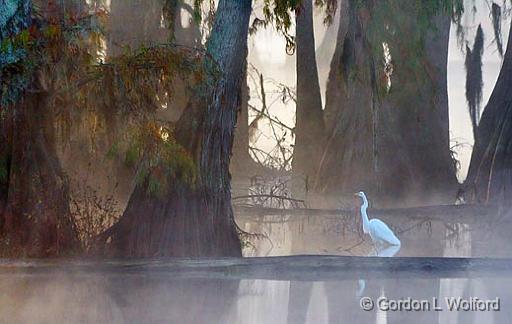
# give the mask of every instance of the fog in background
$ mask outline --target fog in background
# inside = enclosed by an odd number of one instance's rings
[[[484,1],[466,0],[466,8],[476,7],[476,11],[467,8],[462,20],[465,31],[465,40],[461,45],[457,38],[456,26],[452,25],[450,41],[448,64],[448,85],[450,117],[450,131],[451,145],[460,163],[460,169],[458,173],[459,182],[464,180],[468,170],[474,140],[465,95],[466,72],[464,67],[466,42],[472,47],[478,24],[482,24],[485,40],[482,71],[483,75],[483,89],[482,112],[491,94],[501,67],[502,60],[497,50],[488,4]],[[272,115],[288,125],[294,126],[295,106],[292,100],[285,104],[279,100],[279,93],[271,93],[277,89],[273,81],[295,88],[296,81],[295,56],[290,56],[286,54],[284,38],[270,27],[266,29],[261,29],[251,36],[249,42],[249,63],[255,66],[260,73],[265,77],[265,85],[267,93],[267,104]],[[338,28],[339,15],[335,17],[333,25],[327,26],[323,25],[324,13],[317,7],[315,17],[315,41],[318,50],[326,34],[328,28]],[[325,90],[331,61],[320,56],[317,50],[317,61],[323,104],[325,104]],[[258,136],[254,138],[256,146],[267,151],[271,150],[274,145],[270,135],[271,131],[267,124],[260,123]],[[251,104],[260,108],[259,90],[249,75],[249,85],[251,89]],[[502,29],[503,48],[506,49],[511,16],[504,14]],[[326,53],[321,53],[330,58],[334,52],[335,40]],[[261,4],[254,6],[255,15],[261,18]],[[293,143],[292,137],[288,137],[289,145]],[[254,118],[254,113],[250,114]]]

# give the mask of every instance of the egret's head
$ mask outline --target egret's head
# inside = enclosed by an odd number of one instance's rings
[[[354,194],[354,196],[358,198],[356,198],[358,206],[360,205],[358,204],[363,204],[368,201],[367,200],[365,193],[362,191],[359,192]]]
[[[354,194],[356,196],[357,196],[362,199],[366,198],[365,193],[362,191],[359,192]]]

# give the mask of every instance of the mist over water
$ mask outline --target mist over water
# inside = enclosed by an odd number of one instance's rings
[[[509,323],[512,313],[512,270],[469,274],[463,271],[453,274],[383,270],[377,275],[363,271],[346,270],[349,279],[281,280],[262,279],[255,276],[241,279],[236,272],[217,273],[213,268],[211,276],[202,272],[175,276],[171,273],[130,268],[129,261],[105,261],[126,263],[126,271],[86,271],[79,268],[55,268],[49,272],[36,263],[29,271],[6,270],[0,263],[0,323],[186,323],[252,324],[281,323],[291,324],[352,323],[415,323],[463,324],[470,323]],[[361,218],[357,207],[353,212],[299,214],[283,211],[281,215],[235,213],[236,223],[243,232],[243,256],[247,258],[310,255],[349,256],[382,258],[403,257],[486,258],[512,259],[510,230],[512,225],[497,216],[491,221],[484,215],[471,215],[471,221],[449,222],[450,215],[423,218],[391,215],[389,224],[401,241],[401,245],[377,251],[370,237],[362,232]],[[280,100],[282,86],[293,88],[296,82],[295,57],[286,55],[282,35],[267,27],[249,38],[249,48],[251,106],[260,107],[259,86],[265,86],[269,114],[292,128],[295,121],[293,100]],[[456,41],[457,35],[452,28],[448,68],[450,103],[450,134],[454,147],[461,165],[458,177],[461,182],[465,178],[473,143],[471,128],[464,95],[465,76],[463,55]],[[445,309],[438,311],[384,311],[374,308],[366,312],[360,304],[363,296],[375,301],[384,298],[395,300],[410,298],[416,300],[439,301]],[[325,105],[325,91],[334,43],[325,45],[325,39],[338,25],[324,26],[321,22],[324,16],[319,11],[315,15],[316,47],[321,91]],[[486,40],[483,64],[484,85],[483,107],[488,100],[501,66],[501,60],[492,46],[490,35]],[[500,299],[500,311],[447,311],[444,297]],[[465,14],[464,23],[468,29],[467,40],[472,43],[474,27],[481,21],[487,36],[492,28],[482,9],[486,4],[477,1],[478,15]],[[263,122],[251,138],[251,145],[269,151],[275,144],[269,126]],[[251,194],[246,183],[233,182],[233,196]],[[123,211],[132,188],[122,195],[119,212]],[[507,40],[508,18],[503,23],[503,41]],[[256,206],[261,207],[290,208],[291,202],[282,205]],[[289,135],[284,142],[289,149],[293,144],[293,136]],[[107,177],[97,176],[92,182],[108,182]],[[181,17],[183,26],[188,26],[190,16]],[[73,156],[68,164],[77,164]],[[112,194],[111,185],[105,191]],[[255,113],[250,111],[250,122]]]
[[[378,277],[364,272],[352,274],[353,279],[329,281],[302,281],[247,279],[231,279],[228,273],[223,280],[215,276],[197,278],[193,276],[175,277],[171,274],[140,270],[123,272],[67,270],[0,274],[0,323],[227,323],[253,324],[268,323],[433,323],[446,324],[487,323],[505,323],[512,312],[512,272],[484,273],[480,276],[465,277],[463,273],[458,277],[402,271],[393,273],[382,270]],[[245,257],[313,254],[376,256],[370,238],[359,234],[356,216],[299,216],[293,215],[250,217],[238,215],[237,222],[245,231],[264,235],[266,237],[253,237],[244,252]],[[494,227],[472,226],[465,224],[449,224],[433,221],[427,224],[419,224],[411,220],[411,224],[403,224],[402,232],[398,235],[403,244],[399,249],[379,256],[500,257],[510,257],[511,251],[506,248],[508,238]],[[361,297],[368,297],[375,301],[386,298],[392,300],[410,297],[415,300],[435,300],[446,309],[444,297],[459,297],[466,298],[475,296],[481,299],[500,298],[500,312],[434,311],[364,311],[360,305]]]
[[[512,305],[512,277],[452,278],[435,278],[401,272],[386,279],[370,278],[334,281],[292,281],[213,279],[177,279],[164,275],[126,274],[57,273],[43,275],[0,276],[0,285],[2,289],[0,323],[216,323],[311,323],[438,323],[442,324],[469,323],[507,323]],[[417,300],[438,301],[444,311],[406,311],[386,312],[375,309],[367,312],[360,307],[361,297],[368,297],[375,301],[384,298],[395,300],[408,297]],[[448,311],[443,298],[456,296],[463,298],[475,296],[481,299],[491,299],[500,298],[500,312],[488,312]]]
[[[369,236],[361,231],[360,216],[355,212],[353,215],[341,216],[324,215],[304,216],[293,215],[265,216],[256,217],[252,216],[241,216],[236,219],[238,223],[245,232],[260,234],[249,239],[250,243],[244,251],[245,256],[273,256],[313,254],[356,256],[375,256],[375,248]],[[459,223],[454,224],[446,223],[436,220],[423,220],[412,219],[392,226],[402,243],[398,252],[393,256],[402,257],[475,257],[508,258],[512,257],[512,251],[506,247],[510,244],[510,238],[507,233],[510,225],[504,224],[487,225],[476,223],[471,225]]]

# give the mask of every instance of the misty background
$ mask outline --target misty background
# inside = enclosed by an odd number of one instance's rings
[[[482,112],[492,92],[501,68],[502,62],[495,43],[493,30],[488,1],[480,1],[466,0],[465,5],[468,9],[464,12],[462,20],[465,36],[464,42],[460,45],[455,25],[452,23],[448,60],[448,85],[451,146],[456,158],[460,163],[460,168],[457,175],[459,181],[463,183],[467,174],[474,142],[467,102],[465,96],[466,73],[464,64],[465,60],[465,47],[467,43],[472,47],[478,25],[481,24],[484,32],[484,52],[482,60],[483,87]],[[290,56],[286,52],[286,43],[282,35],[278,34],[271,26],[250,36],[249,43],[249,64],[253,65],[265,78],[266,87],[270,113],[278,119],[288,125],[293,126],[295,105],[293,101],[283,103],[280,99],[279,88],[274,83],[281,83],[294,89],[296,82],[295,55]],[[327,26],[323,23],[324,17],[323,9],[315,8],[314,20],[318,70],[323,104],[325,105],[325,90],[336,39],[335,35],[338,28],[338,19],[334,19],[332,25]],[[258,134],[252,138],[254,145],[268,152],[275,145],[269,124],[261,123],[258,130]],[[260,103],[258,83],[250,78],[248,83],[251,88],[251,103],[257,107]],[[504,49],[507,45],[510,19],[505,10],[501,30]],[[256,14],[261,10],[261,5],[256,4],[253,9]],[[287,144],[292,146],[293,140],[289,135]],[[255,115],[254,111],[249,111],[250,121]],[[473,5],[477,10],[472,10]]]

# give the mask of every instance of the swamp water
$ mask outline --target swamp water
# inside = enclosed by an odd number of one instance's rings
[[[0,323],[245,323],[250,324],[285,323],[310,324],[333,323],[415,323],[454,323],[509,323],[512,316],[512,270],[468,275],[463,272],[446,276],[442,273],[383,272],[378,275],[364,274],[352,271],[348,279],[276,280],[237,277],[228,273],[221,276],[179,276],[161,271],[130,270],[125,272],[87,271],[76,268],[66,270],[57,268],[53,271],[1,272],[0,277]],[[361,235],[356,220],[329,216],[237,216],[237,222],[243,230],[261,235],[249,235],[244,254],[249,257],[316,254],[335,255],[372,256],[376,254],[369,238]],[[511,258],[506,230],[482,225],[446,224],[436,221],[418,223],[416,220],[400,226],[402,245],[398,251],[383,252],[396,257],[482,257]],[[426,301],[434,308],[434,299],[442,310],[385,311],[376,306],[370,311],[363,310],[361,304],[362,297],[370,298],[374,303],[384,299]],[[460,297],[466,300],[476,297],[482,300],[495,300],[498,296],[500,311],[449,311],[444,297]]]

